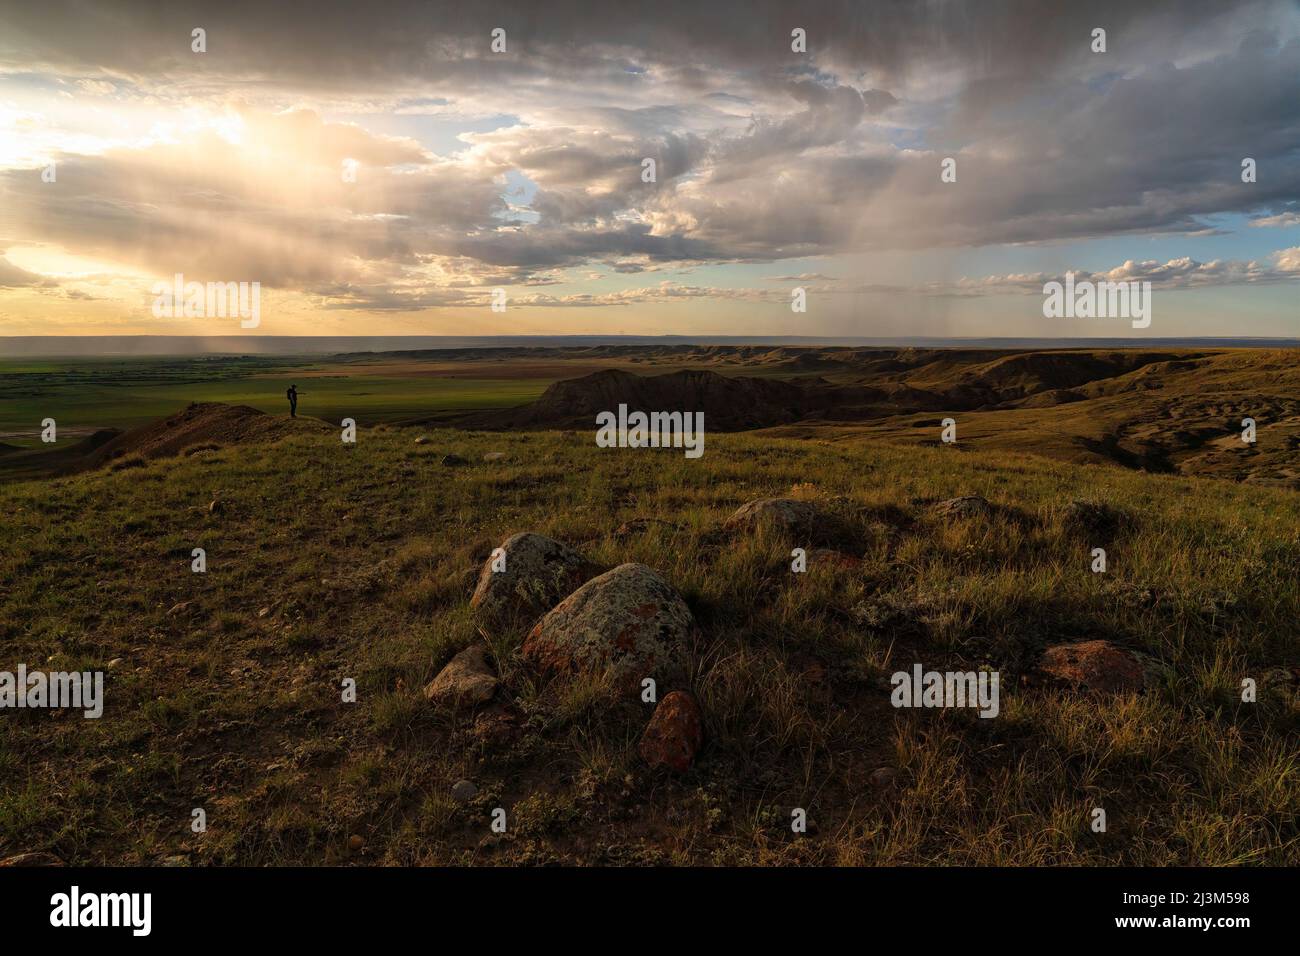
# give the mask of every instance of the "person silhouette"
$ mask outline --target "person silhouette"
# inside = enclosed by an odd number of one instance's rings
[[[286,395],[289,401],[291,417],[296,418],[297,394],[296,385],[291,385],[286,392]]]

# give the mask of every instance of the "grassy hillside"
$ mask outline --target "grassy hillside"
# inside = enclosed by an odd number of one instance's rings
[[[217,449],[59,480],[0,486],[0,668],[107,669],[105,717],[21,710],[0,716],[0,855],[45,848],[75,863],[387,863],[1290,864],[1300,863],[1300,742],[1293,676],[1300,616],[1300,498],[1294,492],[975,451],[709,434],[703,459],[687,461],[678,450],[600,450],[588,434],[425,431],[364,428],[355,447],[307,427],[278,442]],[[613,701],[598,684],[541,682],[515,656],[522,632],[486,631],[504,682],[500,706],[477,720],[432,712],[419,689],[481,632],[467,604],[481,560],[511,531],[543,531],[607,565],[637,560],[661,571],[684,596],[701,626],[687,682],[705,712],[706,742],[693,769],[679,777],[644,768],[635,751],[650,705]],[[1034,664],[1046,644],[1101,637],[1154,656],[1165,669],[1143,695],[1088,697],[1037,680]],[[791,542],[771,533],[728,535],[721,526],[734,507],[757,496],[814,497],[846,524],[834,544],[863,563],[789,572]],[[1001,716],[891,708],[887,676],[918,662],[938,670],[993,666],[1002,674]],[[1126,527],[1108,541],[1109,572],[1089,572],[1091,541],[1065,524],[1060,508],[1075,497],[1105,501],[1123,514]],[[1000,507],[992,518],[940,519],[930,501],[979,493]],[[480,796],[462,805],[449,792],[459,778],[474,780]],[[1242,704],[1237,685],[1247,675],[1261,682],[1259,703]],[[790,808],[808,809],[809,833],[790,833]],[[489,835],[492,808],[508,810],[507,835]],[[209,572],[190,573],[190,549],[206,548]],[[1089,830],[1091,808],[1107,809],[1108,833]],[[897,786],[872,785],[880,767],[898,770]],[[207,833],[190,832],[194,807],[207,810]],[[352,677],[359,702],[342,703],[339,684]],[[447,452],[470,460],[463,468],[439,464]],[[666,521],[617,531],[636,516]]]
[[[139,427],[191,402],[233,402],[278,415],[286,410],[284,391],[290,380],[299,386],[302,413],[335,422],[350,416],[363,425],[423,421],[471,428],[588,427],[591,411],[655,397],[653,407],[707,409],[712,431],[769,427],[775,437],[875,438],[898,444],[936,444],[942,418],[954,417],[963,446],[1016,454],[1028,452],[1075,463],[1105,463],[1154,472],[1214,477],[1300,491],[1300,352],[1294,349],[1070,349],[1058,350],[802,348],[755,346],[609,346],[344,355],[308,359],[230,357],[72,361],[65,365],[0,362],[0,480],[66,472],[76,452],[39,443],[39,423],[47,416],[58,420],[60,440],[85,438],[99,429]],[[1242,442],[1243,418],[1257,422],[1257,441]],[[664,376],[687,371],[709,375],[678,375],[671,389]],[[611,375],[625,382],[614,389]]]

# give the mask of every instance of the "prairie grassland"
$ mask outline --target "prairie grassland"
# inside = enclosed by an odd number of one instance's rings
[[[107,669],[104,717],[15,710],[0,715],[0,855],[41,848],[85,864],[491,863],[840,864],[1294,864],[1300,861],[1300,739],[1294,677],[1300,609],[1300,497],[1295,492],[954,449],[709,434],[704,458],[688,461],[678,451],[597,449],[588,434],[363,429],[356,446],[305,431],[275,444],[221,448],[70,478],[0,487],[0,668]],[[659,570],[683,595],[700,623],[686,681],[704,709],[707,740],[693,769],[678,778],[644,768],[635,751],[650,705],[616,700],[596,682],[544,683],[515,656],[527,624],[488,633],[509,715],[498,728],[430,711],[419,690],[456,651],[481,634],[467,603],[481,562],[501,539],[521,529],[548,533],[608,566],[636,560]],[[1101,637],[1153,656],[1161,675],[1144,695],[1092,698],[1035,681],[1033,664],[1046,644]],[[861,566],[790,573],[790,548],[820,543],[722,531],[736,505],[763,496],[814,497],[843,522],[828,544],[863,558]],[[1002,674],[1001,715],[988,721],[969,711],[895,710],[889,703],[888,675],[918,662],[933,670],[995,668]],[[1061,520],[1070,499],[1106,501],[1127,519],[1105,542],[1087,540]],[[993,517],[945,521],[928,504],[962,494],[982,494],[998,507]],[[454,802],[449,789],[463,777],[480,788],[470,803]],[[487,840],[492,808],[507,809],[507,835]],[[897,768],[896,787],[872,786],[873,770]],[[207,549],[208,573],[190,573],[191,548]],[[1108,572],[1089,571],[1093,546],[1107,547]],[[793,807],[808,809],[809,833],[791,833]],[[634,516],[662,520],[621,536],[615,529]],[[1242,677],[1260,682],[1258,703],[1241,702]],[[206,809],[208,832],[191,833],[191,810]],[[358,681],[358,703],[340,701],[345,677]],[[1107,810],[1107,833],[1089,829],[1094,807]],[[439,464],[447,452],[470,460],[463,468]]]

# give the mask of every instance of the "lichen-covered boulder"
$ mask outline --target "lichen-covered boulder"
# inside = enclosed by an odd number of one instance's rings
[[[524,661],[544,672],[560,673],[609,674],[620,687],[636,686],[644,677],[671,672],[682,663],[684,647],[695,626],[693,615],[676,591],[657,573],[643,564],[627,563],[590,580],[538,621],[523,644]]]
[[[498,621],[511,618],[535,620],[600,570],[570,546],[540,534],[524,532],[513,535],[500,545],[500,555],[489,556],[482,569],[470,604],[481,616]]]

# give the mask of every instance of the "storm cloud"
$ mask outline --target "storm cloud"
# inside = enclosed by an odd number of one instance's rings
[[[416,308],[475,301],[487,286],[552,284],[562,270],[586,267],[622,272],[916,249],[965,249],[1142,234],[1196,234],[1234,213],[1263,226],[1293,224],[1300,190],[1300,16],[1286,0],[1065,4],[1030,2],[659,3],[643,8],[591,3],[172,3],[54,2],[0,11],[0,83],[47,89],[87,109],[198,109],[214,122],[102,147],[42,146],[59,169],[56,189],[30,164],[0,169],[0,231],[13,242],[50,244],[164,275],[174,271],[259,280],[339,307]],[[498,119],[488,128],[462,132],[453,150],[381,131],[380,118]],[[0,259],[0,285],[39,281]],[[206,30],[207,53],[191,52],[193,29]],[[807,53],[790,50],[794,28],[806,31]],[[494,28],[506,30],[506,52],[489,49]],[[1257,182],[1241,182],[1244,157],[1256,162]],[[1091,49],[1097,27],[1106,30],[1106,52]],[[939,178],[946,159],[955,160],[955,183]],[[646,158],[656,163],[653,183],[642,176]],[[534,293],[537,306],[563,300]]]

